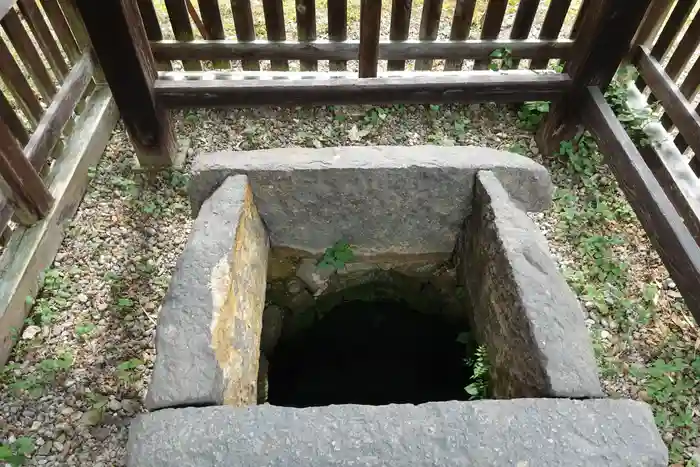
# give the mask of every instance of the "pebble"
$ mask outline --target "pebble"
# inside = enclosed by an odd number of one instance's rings
[[[35,452],[39,456],[47,456],[51,451],[53,443],[49,441],[45,443]]]
[[[21,336],[23,340],[31,340],[35,337],[41,332],[41,328],[39,326],[33,325],[28,325],[24,330]]]
[[[82,293],[78,295],[78,300],[82,303],[86,303],[89,299],[87,295],[83,293]]]
[[[117,400],[113,399],[111,399],[108,403],[107,405],[110,410],[115,412],[121,409],[122,408],[122,404]]]
[[[609,339],[611,336],[610,332],[609,332],[606,330],[601,330],[600,333],[600,337],[605,340]]]

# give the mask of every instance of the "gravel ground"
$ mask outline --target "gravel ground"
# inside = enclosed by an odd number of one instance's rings
[[[176,114],[177,134],[190,139],[189,163],[196,152],[213,150],[384,144],[478,145],[509,150],[533,157],[551,170],[558,189],[554,206],[546,213],[534,215],[572,288],[579,294],[595,346],[606,391],[613,397],[629,397],[650,402],[676,466],[689,466],[700,453],[697,430],[700,407],[698,392],[700,335],[679,294],[605,165],[594,150],[581,159],[540,156],[534,143],[532,132],[523,128],[517,114],[503,107],[494,105],[468,106],[400,106],[238,111],[193,111]],[[0,439],[18,446],[25,437],[32,438],[35,448],[28,465],[121,466],[125,460],[125,442],[131,417],[143,410],[141,405],[154,357],[153,339],[158,310],[177,257],[186,242],[191,223],[186,193],[187,167],[148,178],[132,169],[133,150],[121,126],[117,128],[99,165],[91,171],[91,184],[52,267],[46,273],[44,290],[37,299],[30,324],[23,331],[10,364],[0,375]],[[417,30],[420,7],[414,4],[413,32]],[[319,8],[319,32],[324,31],[325,11]],[[593,163],[595,178],[580,176]],[[443,20],[441,36],[445,38],[450,26]],[[288,18],[292,17],[293,3],[285,2]],[[504,24],[512,24],[513,10]]]

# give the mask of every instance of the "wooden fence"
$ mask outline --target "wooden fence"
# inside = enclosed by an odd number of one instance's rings
[[[700,324],[700,197],[700,106],[693,107],[691,103],[700,91],[700,60],[697,56],[700,39],[700,0],[679,0],[675,3],[667,0],[653,0],[633,42],[628,58],[640,75],[630,90],[630,105],[634,108],[634,101],[644,105],[658,103],[662,109],[660,122],[648,124],[645,130],[653,144],[636,147],[610,109],[598,88],[589,88],[582,107],[581,119],[597,138],[622,188],[695,318]],[[648,96],[640,93],[648,90]]]
[[[62,239],[63,228],[75,211],[86,186],[88,166],[94,164],[106,145],[118,113],[108,88],[102,84],[85,29],[77,10],[71,2],[60,0],[0,0],[0,177],[0,365],[5,362],[15,333],[21,329],[30,304],[38,289],[42,271],[51,264]]]

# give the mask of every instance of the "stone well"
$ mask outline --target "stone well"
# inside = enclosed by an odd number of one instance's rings
[[[542,235],[525,212],[547,209],[553,190],[547,171],[537,163],[515,154],[481,148],[420,146],[292,149],[205,154],[196,159],[190,191],[195,222],[159,315],[156,340],[157,355],[145,405],[152,412],[136,418],[130,430],[129,466],[144,466],[454,466],[667,466],[667,453],[646,403],[603,398],[592,349],[578,302],[557,269]],[[342,401],[301,408],[266,404],[268,376],[293,348],[285,343],[301,340],[343,304],[400,299],[422,314],[432,314],[445,322],[446,333],[468,328],[476,342],[485,346],[490,366],[490,400],[468,401],[449,396],[418,403],[355,404]],[[340,239],[351,245],[353,255],[329,267],[322,260]],[[417,352],[430,352],[434,343]]]

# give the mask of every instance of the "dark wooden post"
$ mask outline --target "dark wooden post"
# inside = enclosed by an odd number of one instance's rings
[[[108,85],[111,90],[135,149],[139,162],[143,167],[158,168],[170,166],[177,152],[177,147],[168,112],[156,105],[153,90],[153,86],[157,76],[156,66],[139,11],[137,0],[114,0],[106,1],[84,0],[75,0]]]
[[[605,90],[613,78],[617,69],[629,51],[631,42],[652,0],[591,0],[581,26],[581,31],[586,31],[577,36],[570,58],[566,63],[564,71],[573,79],[572,89],[553,104],[547,117],[539,129],[536,138],[540,151],[548,155],[558,151],[561,141],[569,139],[576,134],[581,107],[586,95],[588,86],[597,86]]]

